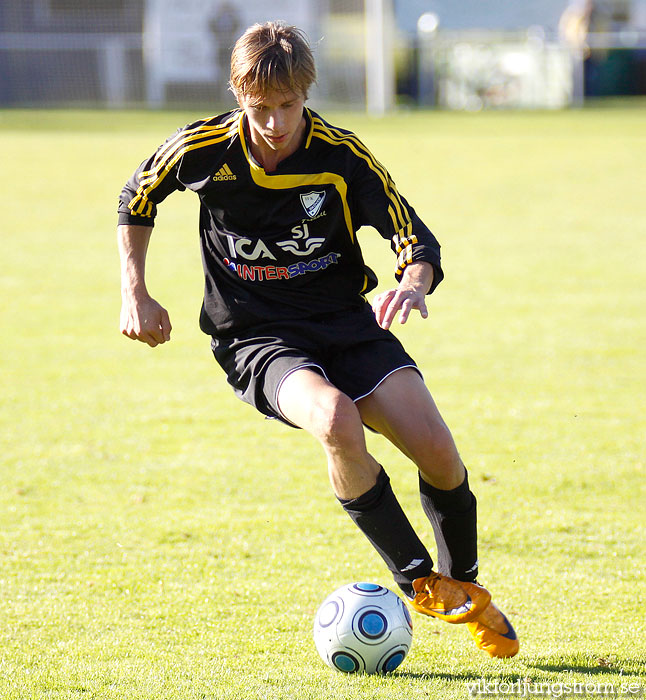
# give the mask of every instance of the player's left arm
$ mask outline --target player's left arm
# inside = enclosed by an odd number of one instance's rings
[[[404,269],[397,287],[380,293],[375,296],[372,303],[373,310],[377,321],[382,328],[388,329],[399,312],[399,321],[402,325],[407,321],[412,310],[417,309],[425,320],[428,316],[428,311],[425,299],[433,284],[434,274],[434,268],[431,263],[423,261],[408,263]]]
[[[418,310],[424,319],[428,314],[425,297],[434,291],[444,277],[442,268],[439,242],[404,197],[400,195],[395,184],[387,170],[375,159],[361,142],[356,140],[359,146],[355,151],[357,156],[354,161],[355,168],[350,178],[353,204],[353,219],[358,226],[373,226],[384,239],[390,240],[392,250],[397,255],[395,275],[398,286],[376,295],[373,301],[373,309],[378,323],[385,328],[389,328],[398,312],[400,322],[405,323],[414,309]]]

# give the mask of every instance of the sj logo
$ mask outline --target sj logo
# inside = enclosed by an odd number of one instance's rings
[[[292,234],[294,234],[292,239],[276,243],[282,250],[298,256],[303,256],[311,254],[315,250],[322,246],[325,241],[324,237],[311,237],[309,231],[309,227],[307,223],[296,226],[291,229]]]
[[[324,237],[315,237],[310,235],[309,227],[306,222],[291,228],[292,238],[275,243],[283,251],[298,256],[306,256],[322,246],[325,241]],[[231,259],[242,258],[246,260],[256,260],[263,257],[272,260],[277,259],[267,244],[261,239],[252,240],[247,238],[225,234]]]

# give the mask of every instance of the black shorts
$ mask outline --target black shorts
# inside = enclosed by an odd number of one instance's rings
[[[320,373],[335,386],[355,401],[372,393],[387,376],[404,367],[417,367],[394,334],[378,326],[370,306],[366,304],[365,309],[295,321],[282,321],[255,326],[242,336],[226,339],[212,338],[212,348],[215,358],[227,374],[227,378],[238,397],[265,415],[292,425],[279,411],[277,398],[280,387],[287,376],[297,369],[310,368]]]

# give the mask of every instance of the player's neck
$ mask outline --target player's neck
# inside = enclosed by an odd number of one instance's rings
[[[279,164],[298,150],[304,140],[307,122],[303,116],[298,128],[289,142],[280,148],[272,148],[257,134],[253,130],[249,130],[250,151],[255,160],[261,165],[266,172],[272,172],[276,170]]]

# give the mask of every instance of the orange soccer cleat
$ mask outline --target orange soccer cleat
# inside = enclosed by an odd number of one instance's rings
[[[506,658],[515,656],[519,649],[519,641],[515,631],[508,619],[493,602],[490,602],[484,612],[472,622],[467,623],[467,627],[478,648],[483,650],[493,657]]]
[[[432,571],[428,577],[417,579],[412,583],[416,596],[408,602],[412,608],[421,613],[441,619],[447,622],[456,624],[469,622],[480,616],[488,606],[491,597],[489,592],[484,588],[476,583],[462,582]]]

